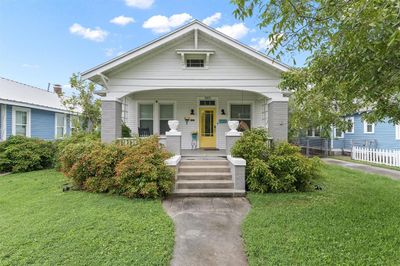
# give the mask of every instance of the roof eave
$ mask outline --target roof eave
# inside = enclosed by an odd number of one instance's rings
[[[165,43],[189,32],[199,26],[206,30],[210,31],[212,36],[226,42],[226,40],[233,42],[229,45],[235,44],[233,46],[262,61],[279,71],[285,72],[291,69],[291,67],[276,60],[254,49],[227,35],[212,28],[197,20],[193,20],[193,21],[171,32],[152,41],[127,52],[92,68],[81,73],[82,78],[92,80],[95,76],[113,68],[118,65],[124,63],[153,49]]]

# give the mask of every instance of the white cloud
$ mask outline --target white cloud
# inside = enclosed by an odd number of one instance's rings
[[[169,17],[164,16],[160,15],[153,16],[151,17],[143,23],[143,28],[150,29],[154,32],[157,33],[164,33],[168,32],[173,28],[180,26],[193,18],[192,17],[191,15],[186,13],[182,13],[180,14],[176,14]]]
[[[106,56],[109,57],[113,56],[115,49],[113,48],[106,48],[105,51]]]
[[[211,25],[216,23],[221,19],[221,15],[223,15],[219,12],[218,12],[214,14],[204,19],[203,18],[203,23],[205,23],[205,24],[210,26]]]
[[[127,6],[134,7],[142,9],[147,9],[151,7],[153,5],[154,1],[155,0],[125,0],[125,3]]]
[[[21,65],[21,67],[26,68],[34,69],[38,69],[40,66],[36,64],[29,64],[25,63]]]
[[[117,54],[117,56],[119,56],[127,52],[123,51],[119,51]]]
[[[110,20],[110,23],[116,24],[117,25],[124,26],[131,23],[133,23],[136,21],[131,17],[127,17],[123,15],[116,17]]]
[[[265,51],[272,48],[272,46],[271,41],[267,38],[262,37],[260,38],[252,38],[251,41],[254,44],[250,45],[250,46],[255,49],[261,51]]]
[[[94,29],[88,28],[86,28],[77,23],[74,23],[69,29],[70,33],[80,36],[86,39],[98,42],[100,42],[104,41],[108,34],[109,33],[105,31],[98,27]]]
[[[220,27],[219,27],[215,29],[235,39],[239,39],[245,36],[249,32],[249,28],[248,28],[242,23],[235,23],[237,24],[229,25],[224,25]]]

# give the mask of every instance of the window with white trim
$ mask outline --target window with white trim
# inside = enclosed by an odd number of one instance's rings
[[[375,125],[374,123],[370,123],[366,121],[364,121],[364,133],[367,134],[373,134],[375,129]]]
[[[55,137],[56,139],[63,138],[66,134],[66,118],[65,114],[57,113],[56,114],[56,132]]]
[[[172,104],[161,104],[159,105],[159,109],[160,115],[159,113],[160,121],[159,123],[160,127],[160,135],[165,135],[166,131],[168,131],[169,130],[168,121],[174,119],[174,105]]]
[[[189,68],[204,68],[204,59],[187,59],[186,62],[186,67]]]
[[[334,130],[334,138],[344,138],[344,132],[339,128],[334,127],[333,132]]]
[[[350,118],[346,118],[346,122],[348,123],[346,133],[350,133],[350,134],[354,133],[354,117],[348,117]]]
[[[12,126],[12,134],[14,135],[30,137],[31,135],[30,129],[31,127],[30,125],[31,121],[30,116],[31,112],[29,108],[27,108],[13,107]]]
[[[400,140],[400,124],[398,124],[395,126],[396,138],[398,140]]]
[[[75,115],[70,115],[70,128],[71,134],[77,131],[77,129],[79,126],[79,117]]]
[[[243,131],[251,128],[251,105],[249,104],[232,104],[231,106],[230,115],[230,119],[239,121],[239,131]]]
[[[148,129],[151,136],[153,133],[153,104],[139,104],[139,127],[143,129]]]
[[[307,136],[310,137],[319,137],[321,134],[321,129],[320,127],[316,127],[316,128],[311,127],[307,129]]]

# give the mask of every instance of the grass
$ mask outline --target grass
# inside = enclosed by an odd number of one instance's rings
[[[0,265],[24,265],[28,264],[47,265],[168,265],[172,255],[174,240],[174,230],[173,223],[163,211],[160,200],[132,200],[121,197],[102,194],[92,194],[78,191],[62,192],[61,188],[64,178],[61,174],[53,170],[46,170],[20,174],[0,176]]]
[[[330,156],[329,158],[345,161],[356,163],[373,166],[376,167],[383,168],[387,169],[400,171],[400,168],[398,167],[386,165],[373,163],[367,162],[366,161],[352,160],[350,156],[337,155],[335,156]]]
[[[321,183],[323,191],[304,193],[280,194],[248,194],[252,207],[242,226],[246,250],[250,265],[324,265],[328,264],[343,265],[400,265],[400,182],[391,180],[387,178],[335,166],[325,165],[323,169]]]

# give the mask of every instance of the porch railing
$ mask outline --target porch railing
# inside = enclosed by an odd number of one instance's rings
[[[133,146],[136,145],[139,138],[148,138],[146,137],[132,137],[130,138],[119,138],[115,140],[115,143],[119,145],[129,146]],[[165,136],[158,136],[159,142],[164,145],[165,145],[165,140],[166,140]]]
[[[137,138],[119,138],[115,140],[115,143],[119,145],[128,146],[134,146],[137,142]]]

